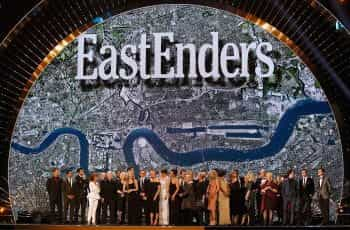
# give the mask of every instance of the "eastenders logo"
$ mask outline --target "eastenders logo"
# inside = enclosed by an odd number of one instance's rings
[[[161,33],[152,33],[153,43],[147,43],[147,34],[142,34],[138,45],[134,45],[130,44],[126,45],[118,52],[114,46],[108,45],[102,46],[97,50],[96,46],[97,42],[97,34],[84,34],[78,38],[77,73],[76,79],[81,80],[96,80],[99,78],[103,80],[121,79],[130,80],[136,77],[143,79],[147,79],[182,78],[186,77],[195,79],[196,77],[219,79],[222,75],[226,78],[234,78],[238,77],[249,78],[249,59],[253,56],[250,52],[255,53],[255,74],[259,77],[271,77],[274,72],[274,64],[272,60],[268,55],[272,50],[272,45],[268,42],[257,43],[257,42],[234,44],[236,43],[226,43],[219,50],[219,37],[218,32],[211,32],[212,42],[203,44],[197,49],[196,45],[192,43],[174,43],[174,32],[163,32]],[[188,63],[184,63],[184,58],[186,54],[188,58]],[[175,55],[175,59],[171,60],[171,55]]]

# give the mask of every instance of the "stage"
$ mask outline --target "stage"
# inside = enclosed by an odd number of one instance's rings
[[[0,225],[0,229],[33,230],[80,230],[84,229],[95,230],[93,229],[100,230],[110,230],[114,229],[119,230],[149,230],[153,229],[180,230],[204,230],[206,229],[211,230],[220,229],[224,230],[235,229],[248,229],[252,230],[267,229],[350,229],[350,225],[337,225],[319,226],[315,225],[307,226],[281,226],[277,225],[273,226],[175,226],[126,226],[104,225],[91,226],[85,225],[48,225],[44,224],[40,225],[24,224],[18,225]]]

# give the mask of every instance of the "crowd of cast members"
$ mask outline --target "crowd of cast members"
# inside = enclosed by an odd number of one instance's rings
[[[137,179],[133,168],[129,168],[125,171],[93,173],[86,180],[83,168],[78,168],[75,178],[72,171],[67,171],[64,178],[60,178],[60,172],[56,167],[47,182],[47,189],[49,196],[51,218],[64,223],[98,224],[159,225],[163,226],[170,225],[273,225],[274,217],[278,219],[277,223],[287,225],[299,224],[310,225],[312,216],[311,209],[311,202],[315,192],[316,192],[322,216],[322,224],[329,224],[329,201],[332,191],[330,179],[326,176],[323,168],[318,169],[318,178],[314,179],[309,176],[307,170],[303,168],[297,180],[294,170],[289,170],[286,175],[274,177],[272,173],[262,169],[257,176],[252,172],[248,172],[245,176],[240,176],[238,170],[233,170],[228,176],[225,171],[218,169],[207,172],[203,171],[196,173],[190,170],[181,169],[179,172],[175,169],[169,171],[141,170]],[[88,211],[86,215],[86,207],[88,207]]]

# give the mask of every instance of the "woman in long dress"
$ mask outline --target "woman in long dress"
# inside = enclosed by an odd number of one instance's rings
[[[157,179],[155,170],[150,170],[150,181],[148,186],[147,187],[146,197],[147,196],[148,209],[150,216],[150,225],[154,226],[158,225],[159,215],[159,204],[160,184],[158,179]]]
[[[176,169],[172,169],[170,173],[169,193],[170,197],[169,221],[170,225],[177,225],[179,222],[179,213],[181,204],[179,199],[178,194],[180,190],[179,181],[177,177],[177,171]]]
[[[128,183],[128,176],[126,172],[121,172],[119,178],[120,176],[120,183],[117,183],[117,219],[118,224],[123,224],[125,223],[126,209],[126,197],[124,191],[124,187],[126,187]]]
[[[245,207],[244,206],[244,197],[243,190],[244,188],[239,176],[238,170],[233,170],[231,174],[230,189],[230,210],[232,222],[233,225],[238,225],[240,219],[244,212]]]
[[[217,200],[219,188],[217,177],[217,173],[215,170],[211,170],[209,173],[209,182],[207,190],[208,207],[209,213],[209,225],[216,225],[217,221],[217,214],[216,216],[217,210]]]
[[[98,204],[98,202],[100,199],[100,186],[96,179],[98,179],[96,174],[92,174],[90,178],[89,187],[89,192],[87,196],[89,204],[87,220],[89,225],[91,220],[92,224],[92,225],[96,225],[96,212]]]
[[[159,224],[164,226],[165,225],[169,225],[169,179],[168,174],[166,169],[165,169],[161,171],[160,178],[160,190],[159,209]]]
[[[273,179],[273,175],[271,172],[267,172],[269,173],[266,173],[266,177],[267,181],[261,186],[262,199],[261,206],[261,210],[263,214],[264,224],[264,225],[268,225],[272,224],[273,215],[273,211],[278,209],[277,208],[278,204],[277,202],[278,198],[277,196],[278,192],[278,188],[277,184],[274,183]]]
[[[231,224],[230,211],[230,193],[229,186],[224,177],[226,173],[225,171],[221,170],[218,173],[219,188],[218,199],[219,219],[219,225],[229,225]]]
[[[138,198],[138,193],[137,195],[138,189],[138,183],[135,177],[133,169],[129,169],[128,172],[128,182],[124,184],[123,190],[126,195],[127,205],[127,217],[128,223],[129,225],[133,225],[137,224],[137,218]]]
[[[255,176],[253,172],[249,171],[245,177],[244,181],[245,193],[244,197],[245,203],[245,212],[242,217],[241,225],[251,225],[253,218],[254,220],[255,210],[256,190],[254,186],[255,184]]]

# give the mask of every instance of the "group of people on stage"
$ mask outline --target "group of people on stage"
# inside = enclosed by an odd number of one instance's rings
[[[261,169],[257,176],[253,172],[249,172],[244,176],[240,176],[238,170],[233,170],[228,176],[224,170],[217,169],[209,171],[194,172],[190,170],[182,169],[178,172],[175,168],[169,171],[164,169],[159,172],[155,170],[140,170],[137,179],[133,168],[129,168],[125,171],[91,173],[89,180],[85,179],[84,169],[79,168],[74,179],[72,171],[67,171],[65,178],[60,178],[60,172],[56,167],[47,182],[51,215],[56,216],[65,223],[78,223],[79,210],[81,223],[96,224],[165,225],[235,225],[272,224],[273,216],[278,217],[279,223],[287,225],[298,224],[310,225],[311,221],[311,200],[316,191],[322,216],[322,224],[329,224],[329,201],[332,191],[330,179],[326,176],[323,168],[318,169],[318,176],[317,181],[310,177],[306,169],[302,170],[298,180],[293,170],[289,170],[286,175],[274,177],[272,173]],[[86,215],[86,205],[89,209]]]

